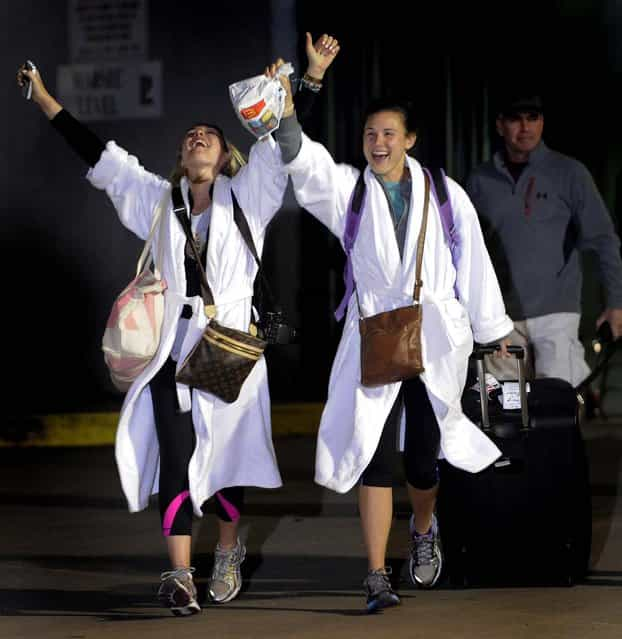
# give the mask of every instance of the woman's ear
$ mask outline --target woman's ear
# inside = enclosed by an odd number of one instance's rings
[[[407,133],[405,140],[406,140],[406,142],[405,147],[407,151],[412,149],[414,146],[417,138],[417,134],[415,132]]]

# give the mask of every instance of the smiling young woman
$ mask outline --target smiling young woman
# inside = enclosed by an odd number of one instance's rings
[[[450,463],[472,472],[482,470],[500,455],[498,448],[461,412],[460,401],[474,337],[483,344],[503,339],[512,329],[482,237],[475,210],[463,190],[453,180],[446,180],[461,250],[455,267],[445,237],[436,200],[426,197],[426,180],[422,166],[409,155],[417,139],[412,105],[391,99],[373,102],[365,113],[362,142],[367,166],[362,174],[353,167],[336,163],[324,147],[304,136],[300,151],[287,166],[299,204],[326,225],[339,239],[352,232],[351,206],[361,179],[364,189],[363,203],[358,219],[358,232],[349,257],[357,292],[349,300],[348,311],[330,379],[328,397],[319,428],[316,458],[316,482],[341,493],[358,485],[361,525],[368,558],[368,574],[365,580],[366,606],[369,612],[399,604],[384,563],[392,519],[392,488],[401,448],[411,506],[409,570],[413,584],[428,589],[436,584],[443,564],[438,527],[434,513],[438,483],[437,460],[440,451]],[[413,305],[418,253],[417,246],[427,200],[429,209],[421,269],[422,341],[424,372],[420,377],[369,387],[361,382],[361,339],[358,320]]]
[[[272,442],[269,393],[265,359],[261,356],[244,382],[237,400],[227,404],[210,393],[176,382],[176,372],[198,340],[209,321],[204,312],[197,258],[173,209],[171,190],[179,185],[192,230],[194,242],[214,298],[217,321],[225,327],[246,331],[251,323],[253,286],[258,267],[234,221],[234,193],[244,214],[256,249],[261,254],[267,225],[280,208],[287,181],[282,158],[299,148],[301,141],[288,78],[279,78],[286,92],[285,111],[277,143],[271,136],[252,145],[248,160],[228,141],[219,125],[201,122],[187,129],[177,150],[176,165],[169,181],[145,169],[134,156],[110,140],[107,144],[71,116],[47,91],[38,71],[21,67],[17,73],[17,84],[32,83],[32,99],[71,146],[90,167],[87,178],[92,185],[107,192],[122,223],[142,240],[148,236],[157,210],[163,209],[153,242],[153,255],[162,256],[158,267],[165,282],[165,310],[159,347],[154,357],[129,387],[120,415],[116,441],[116,458],[122,486],[131,512],[147,508],[151,493],[158,493],[162,530],[172,568],[162,574],[158,593],[160,601],[177,615],[189,615],[200,611],[191,563],[193,515],[201,516],[204,504],[210,499],[216,512],[219,537],[208,591],[213,603],[226,603],[238,595],[242,584],[240,566],[247,552],[238,535],[245,486],[275,488],[282,485]],[[308,72],[320,80],[339,50],[336,40],[325,34],[314,44],[307,33]],[[282,59],[264,69],[267,76],[275,78]],[[309,106],[308,90],[303,83],[299,90]]]

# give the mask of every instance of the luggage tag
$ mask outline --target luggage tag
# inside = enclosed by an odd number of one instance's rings
[[[504,410],[515,410],[521,408],[520,389],[519,382],[508,381],[502,384],[502,393],[498,398]],[[530,393],[530,386],[528,382],[526,384],[526,392]]]

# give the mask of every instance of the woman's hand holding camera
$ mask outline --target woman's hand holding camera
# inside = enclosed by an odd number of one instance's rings
[[[49,119],[52,119],[58,112],[62,110],[62,106],[50,95],[45,87],[38,68],[29,68],[29,65],[24,64],[17,70],[17,83],[19,87],[24,88],[28,81],[31,83],[31,97],[32,101],[38,104],[41,109]]]

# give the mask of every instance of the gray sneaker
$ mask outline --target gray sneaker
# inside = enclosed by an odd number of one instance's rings
[[[236,597],[240,591],[242,584],[240,565],[244,561],[246,554],[246,548],[238,538],[235,548],[228,550],[223,550],[218,544],[215,550],[214,561],[214,566],[209,585],[209,595],[213,602],[218,603],[225,603],[230,601]]]
[[[411,539],[409,566],[410,578],[413,584],[422,588],[432,588],[437,582],[441,574],[443,561],[441,544],[436,516],[433,514],[432,524],[428,533],[421,535],[415,532],[414,515],[410,519],[409,527]]]
[[[367,594],[366,607],[368,613],[372,613],[384,608],[395,606],[401,603],[399,597],[392,588],[389,576],[391,573],[391,568],[387,567],[383,569],[369,571],[367,576],[363,583]]]
[[[201,609],[197,601],[197,591],[193,581],[192,573],[196,570],[192,568],[182,568],[170,571],[166,571],[161,574],[161,582],[157,594],[158,598],[162,605],[169,608],[174,615],[179,616],[186,616],[198,613]]]

